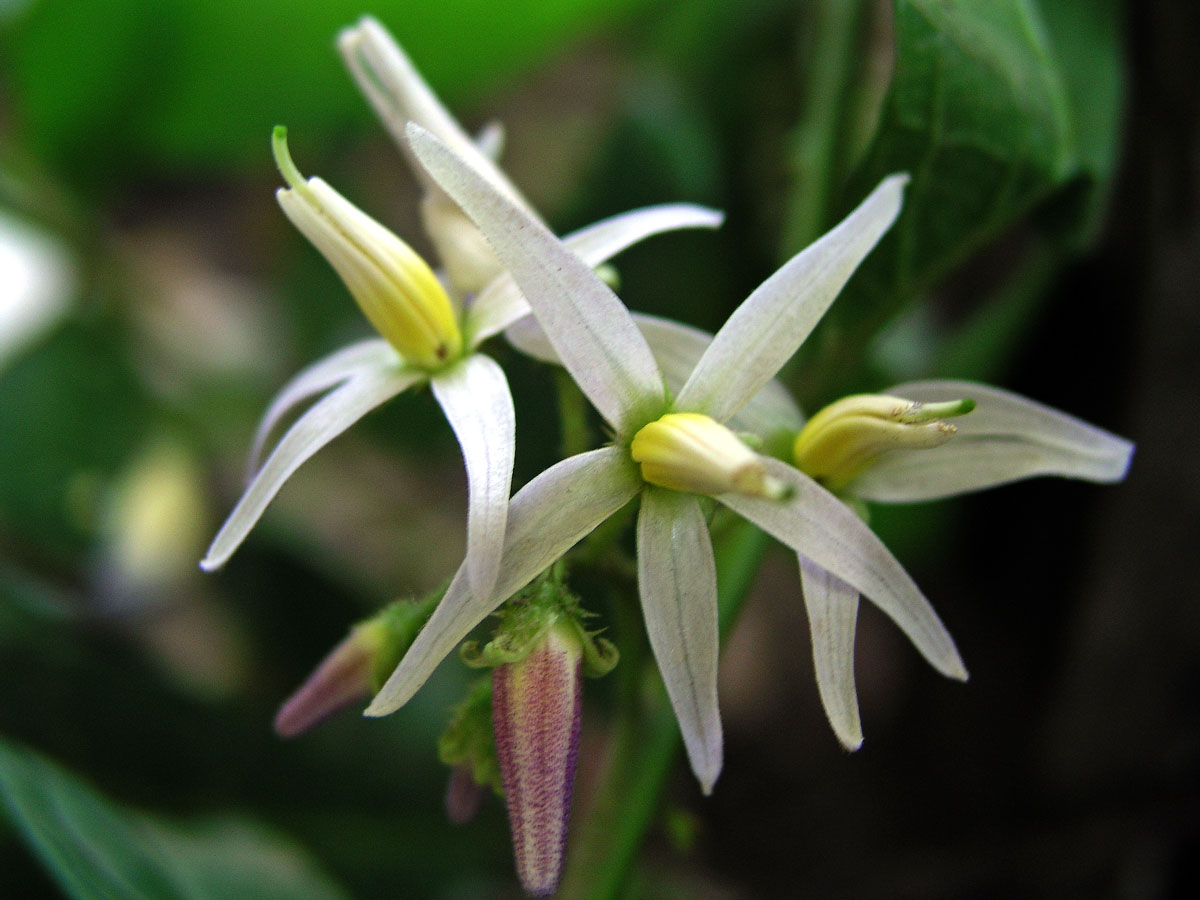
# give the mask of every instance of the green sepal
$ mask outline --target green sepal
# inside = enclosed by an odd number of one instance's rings
[[[373,690],[377,693],[398,665],[444,595],[448,582],[424,597],[398,599],[386,605],[373,617],[354,626],[354,630],[369,629],[377,645],[371,668],[371,681]]]
[[[503,797],[503,789],[493,732],[491,707],[492,679],[490,675],[481,677],[472,685],[466,698],[454,709],[451,721],[438,740],[438,755],[441,762],[450,767],[469,766],[472,777],[477,784],[490,787],[497,796]]]
[[[535,649],[553,627],[567,633],[579,644],[584,676],[599,677],[608,673],[619,661],[619,651],[612,642],[600,636],[601,631],[588,631],[582,622],[593,615],[582,608],[579,599],[565,584],[564,566],[561,560],[511,597],[497,613],[501,621],[489,642],[467,641],[460,647],[460,658],[471,668],[488,668],[519,662]]]

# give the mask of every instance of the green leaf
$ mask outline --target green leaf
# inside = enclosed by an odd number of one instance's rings
[[[347,895],[323,874],[296,845],[252,822],[232,817],[181,824],[120,807],[69,772],[32,751],[0,740],[0,809],[65,892],[76,900],[224,900],[250,897],[261,900],[339,900]]]
[[[888,173],[907,170],[914,178],[906,193],[905,210],[890,234],[872,254],[824,324],[822,342],[830,368],[842,370],[847,359],[858,359],[869,338],[911,299],[1006,230],[1074,174],[1076,153],[1067,92],[1035,0],[897,0],[895,18],[896,70],[876,137],[859,172],[851,180],[842,205],[847,209]]]
[[[1075,182],[1055,215],[1053,223],[1066,238],[1082,245],[1094,238],[1118,156],[1126,77],[1122,44],[1123,5],[1116,0],[1042,0],[1043,18],[1061,68],[1069,101],[1069,112],[1075,147]]]
[[[69,172],[75,184],[102,188],[114,176],[121,183],[143,179],[148,171],[179,173],[232,165],[269,165],[265,148],[271,126],[283,122],[314,145],[344,142],[348,120],[372,128],[370,110],[345,72],[334,45],[337,32],[365,13],[361,0],[185,0],[127,0],[121,3],[81,3],[76,0],[41,0],[0,25],[0,73],[13,87],[19,136],[35,151]],[[409,50],[434,89],[451,105],[539,60],[553,48],[595,26],[646,4],[647,0],[510,0],[499,13],[492,0],[469,0],[448,4],[379,0],[369,8]]]
[[[150,420],[152,405],[128,359],[129,347],[115,321],[93,317],[87,321],[70,319],[0,373],[0,406],[5,424],[0,429],[0,473],[20,473],[19,477],[0,477],[0,520],[44,557],[66,559],[90,545],[104,483],[118,470]]]

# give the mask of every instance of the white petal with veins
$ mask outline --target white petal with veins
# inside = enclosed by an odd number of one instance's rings
[[[402,365],[403,361],[396,350],[383,338],[370,338],[340,349],[307,367],[295,376],[278,392],[258,425],[249,456],[248,472],[251,476],[258,467],[267,438],[278,423],[294,407],[305,400],[325,391],[365,370]]]
[[[468,525],[466,561],[471,591],[478,596],[489,596],[496,581],[504,539],[515,447],[515,420],[512,397],[502,368],[487,356],[475,354],[431,378],[431,388],[455,432],[462,450],[468,478]]]
[[[634,312],[633,319],[649,344],[669,389],[677,394],[714,337],[709,333],[668,319]],[[789,393],[779,381],[771,380],[725,423],[733,430],[748,432],[765,437],[779,431],[796,432],[803,427],[804,417]],[[526,316],[510,325],[505,332],[506,338],[526,355],[554,365],[562,365],[534,316]]]
[[[632,245],[656,234],[687,228],[717,228],[724,219],[720,211],[689,204],[664,204],[631,211],[608,218],[563,237],[562,242],[589,266],[594,268]],[[498,277],[481,292],[470,309],[466,328],[469,339],[476,344],[508,327],[512,323],[530,314],[529,305],[510,275],[505,274]]]
[[[314,405],[292,425],[248,486],[215,538],[200,565],[207,572],[221,566],[237,548],[260,517],[270,501],[301,464],[369,412],[426,376],[422,373],[399,369],[365,372],[346,382]]]
[[[977,403],[975,410],[952,421],[958,432],[945,444],[937,448],[890,451],[846,487],[846,493],[863,499],[885,502],[922,501],[957,495],[1039,475],[1054,475],[1097,482],[1115,482],[1124,479],[1135,446],[1131,442],[1061,412],[1015,394],[973,382],[953,381],[928,381],[897,385],[887,393],[925,402],[970,398]]]
[[[830,723],[838,739],[847,750],[856,750],[861,746],[863,739],[856,692],[854,665],[854,646],[859,597],[857,590],[803,556],[798,555],[803,595],[810,625],[815,673],[821,700]]]
[[[493,162],[489,153],[470,138],[436,96],[390,33],[374,18],[367,16],[338,36],[338,47],[348,68],[387,129],[406,155],[412,156],[405,137],[405,127],[411,120],[434,134],[457,153],[468,158],[492,185],[511,198],[523,203],[517,190]],[[427,187],[440,190],[424,173],[420,165],[414,163],[413,169]]]
[[[405,704],[460,641],[494,609],[548,567],[636,494],[642,483],[626,453],[613,446],[570,457],[542,473],[512,497],[499,576],[492,596],[477,598],[470,592],[465,565],[461,566],[439,604],[401,662],[364,713],[371,716],[385,716]]]
[[[799,348],[861,262],[899,215],[908,175],[893,175],[883,181],[859,206],[836,227],[785,264],[746,299],[723,325],[677,398],[677,408],[701,411],[721,421],[726,420],[764,386]]]
[[[649,487],[643,492],[637,527],[638,583],[648,638],[679,724],[690,763],[705,795],[710,794],[722,765],[722,733],[717,700],[718,616],[715,562],[708,529],[696,495]]]
[[[648,346],[621,302],[584,261],[565,247],[542,223],[500,193],[473,166],[427,131],[411,123],[407,130],[414,152],[437,182],[475,220],[520,288],[569,372],[605,419],[620,430],[659,411],[664,401],[661,377]]]
[[[719,495],[717,499],[799,553],[859,591],[891,618],[932,665],[948,677],[965,680],[968,676],[949,633],[909,575],[882,542],[845,504],[798,470],[776,460],[764,459],[769,474],[795,488],[794,498],[781,502],[730,493]]]

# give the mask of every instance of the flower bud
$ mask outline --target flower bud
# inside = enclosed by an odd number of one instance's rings
[[[408,364],[434,371],[458,359],[462,349],[462,340],[453,304],[433,271],[407,244],[344,198],[320,178],[304,179],[290,158],[286,144],[286,130],[280,127],[275,130],[273,145],[277,163],[289,187],[277,190],[277,199],[286,215],[333,266],[374,328],[397,349]]]
[[[411,644],[445,590],[440,589],[420,600],[400,600],[389,604],[373,617],[353,626],[348,636],[331,651],[299,688],[280,708],[274,721],[274,729],[281,737],[290,738],[300,735],[335,713],[368,697],[379,688]]]
[[[974,401],[968,399],[935,403],[923,403],[886,395],[853,395],[841,399],[819,411],[797,435],[793,447],[793,455],[796,467],[835,492],[844,487],[887,451],[902,448],[930,448],[942,445],[956,433],[956,428],[941,419],[967,414],[975,407]]]
[[[557,625],[551,628],[528,655],[516,662],[497,666],[493,671],[492,697],[493,729],[512,835],[517,872],[526,891],[534,897],[551,896],[557,888],[565,852],[581,721],[582,699],[582,645],[574,628]]]
[[[482,647],[472,641],[462,647],[462,660],[474,667],[493,667],[491,686],[492,733],[512,834],[516,867],[524,889],[533,896],[550,896],[557,887],[564,858],[581,720],[581,676],[598,677],[613,669],[619,657],[615,645],[582,627],[582,619],[588,616],[562,581],[562,566],[558,563],[509,600],[500,613],[501,621],[491,641]]]
[[[786,486],[767,475],[763,460],[729,429],[708,416],[694,413],[670,413],[638,430],[631,445],[631,455],[641,466],[642,476],[646,482],[675,490],[705,494],[738,493],[781,500],[787,496]]]

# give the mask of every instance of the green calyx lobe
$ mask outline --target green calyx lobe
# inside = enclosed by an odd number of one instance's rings
[[[376,649],[373,656],[370,675],[373,688],[377,693],[397,666],[445,593],[448,582],[424,597],[398,599],[384,606],[375,616],[356,625],[354,630],[365,629],[375,641]]]
[[[492,677],[485,676],[477,679],[472,685],[466,698],[454,708],[451,721],[438,740],[438,755],[441,762],[449,767],[468,766],[475,784],[490,787],[497,796],[503,796],[503,789],[493,732],[491,701]]]
[[[589,677],[600,677],[610,672],[619,660],[619,652],[612,642],[585,628],[582,622],[592,615],[581,607],[579,598],[568,589],[564,580],[564,565],[560,561],[510,598],[498,612],[500,623],[487,643],[472,641],[464,643],[460,651],[461,659],[472,668],[486,668],[516,663],[528,656],[553,629],[562,637],[579,646],[583,674]]]

